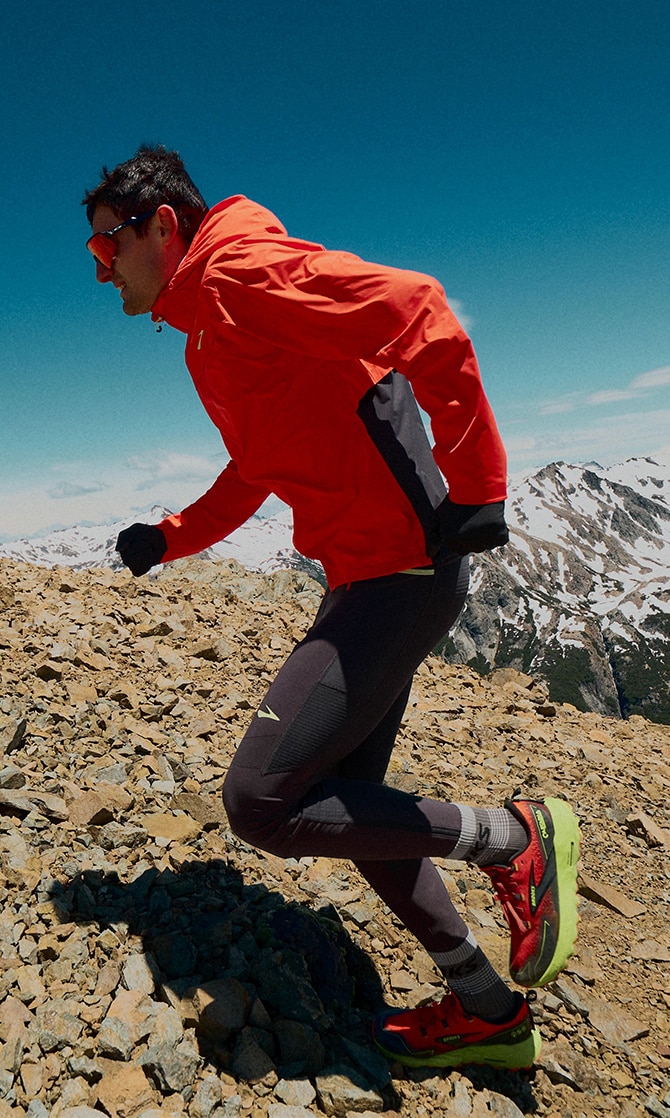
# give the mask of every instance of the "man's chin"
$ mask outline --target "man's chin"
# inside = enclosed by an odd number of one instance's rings
[[[135,316],[148,313],[149,308],[141,307],[131,302],[123,301],[123,313],[128,316]]]

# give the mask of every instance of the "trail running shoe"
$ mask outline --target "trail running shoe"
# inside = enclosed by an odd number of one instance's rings
[[[514,1017],[502,1023],[491,1023],[466,1013],[456,995],[450,991],[441,1002],[411,1010],[389,1010],[377,1016],[373,1023],[373,1038],[377,1046],[388,1058],[409,1066],[457,1067],[466,1064],[484,1064],[513,1070],[530,1067],[538,1057],[541,1047],[540,1034],[534,1026],[528,1001],[519,991],[515,994],[518,1004]]]
[[[491,865],[480,867],[491,878],[511,931],[510,974],[514,981],[525,987],[542,986],[553,980],[564,967],[574,948],[577,925],[576,884],[579,847],[579,829],[577,820],[568,804],[558,799],[548,798],[544,801],[508,800],[505,805],[525,827],[529,834],[528,847],[508,866]]]

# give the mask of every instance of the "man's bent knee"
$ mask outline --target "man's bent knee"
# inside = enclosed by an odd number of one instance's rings
[[[281,857],[295,856],[290,846],[290,837],[287,831],[287,825],[289,818],[289,809],[277,800],[258,796],[234,770],[230,770],[223,785],[223,800],[230,826],[234,834],[248,844]]]

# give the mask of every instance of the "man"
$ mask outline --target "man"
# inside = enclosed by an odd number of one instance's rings
[[[479,865],[494,883],[511,930],[510,973],[517,983],[530,988],[552,981],[571,953],[576,932],[577,821],[565,802],[515,799],[498,809],[440,802],[389,788],[382,784],[416,668],[454,624],[468,588],[468,554],[501,546],[509,539],[504,518],[506,459],[470,341],[452,314],[439,284],[431,277],[376,265],[290,236],[272,213],[239,195],[208,209],[176,153],[144,146],[85,196],[97,279],[118,288],[126,315],[149,313],[186,334],[186,362],[202,402],[221,434],[232,459],[204,497],[157,525],[136,524],[119,534],[121,559],[137,577],[156,564],[201,551],[245,522],[272,492],[293,508],[295,547],[323,564],[329,586],[315,620],[260,702],[226,777],[224,799],[231,826],[246,841],[282,857],[327,856],[351,859],[382,899],[426,948],[444,975],[448,991],[438,1005],[380,1013],[373,1026],[375,1042],[390,1057],[411,1065],[453,1066],[476,1062],[514,1068],[532,1065],[541,1045],[526,999],[500,979],[457,913],[430,858],[461,859]],[[435,444],[431,451],[416,401],[430,416]]]

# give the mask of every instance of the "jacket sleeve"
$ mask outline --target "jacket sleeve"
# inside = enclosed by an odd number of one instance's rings
[[[241,479],[234,461],[230,462],[205,494],[181,512],[168,517],[157,525],[163,531],[167,544],[167,550],[162,559],[163,563],[198,553],[229,535],[255,513],[269,494],[265,489],[250,485]]]
[[[429,275],[368,263],[353,255],[289,240],[276,242],[252,242],[229,246],[211,259],[206,283],[215,289],[217,302],[228,320],[244,331],[322,362],[355,358],[373,367],[369,372],[373,380],[393,367],[410,379],[417,401],[430,417],[435,445],[433,454],[448,483],[453,502],[476,505],[503,500],[506,494],[506,455],[484,388],[472,344],[450,309],[440,283]]]

